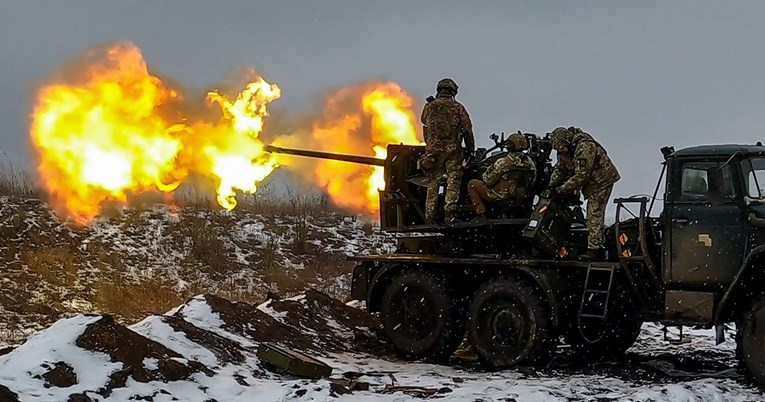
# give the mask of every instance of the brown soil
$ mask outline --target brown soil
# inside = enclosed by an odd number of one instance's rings
[[[347,306],[341,302],[315,290],[307,290],[303,298],[270,301],[268,306],[276,312],[277,318],[265,313],[252,304],[241,302],[236,303],[211,295],[206,295],[205,299],[214,312],[218,313],[225,324],[224,329],[259,342],[272,342],[283,343],[300,350],[323,353],[329,352],[350,351],[374,353],[380,355],[392,355],[391,347],[379,336],[381,330],[380,321],[362,310]],[[182,310],[177,314],[183,315]]]
[[[113,362],[119,362],[123,363],[123,368],[113,373],[108,384],[97,392],[104,396],[108,396],[113,389],[125,386],[129,377],[138,382],[147,382],[155,380],[170,381],[185,379],[195,372],[204,372],[210,375],[214,375],[212,371],[199,362],[187,361],[180,355],[157,342],[150,340],[131,330],[115,322],[112,316],[105,315],[102,319],[88,326],[84,332],[76,341],[76,345],[83,349],[105,353],[110,356]],[[145,367],[143,361],[148,358],[158,360],[158,368],[151,370]]]

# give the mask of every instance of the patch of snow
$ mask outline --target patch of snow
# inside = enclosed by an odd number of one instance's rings
[[[263,303],[257,306],[257,309],[272,317],[281,323],[285,323],[284,318],[288,317],[287,316],[287,312],[281,312],[277,311],[271,306],[272,300],[268,300]]]
[[[246,347],[253,347],[257,345],[249,340],[238,335],[229,332],[224,329],[225,323],[220,317],[218,313],[212,311],[212,309],[206,301],[204,296],[199,295],[194,297],[181,307],[179,312],[186,321],[198,327],[218,334],[219,335],[238,342]]]
[[[102,317],[78,315],[72,318],[60,320],[45,330],[33,336],[25,343],[7,355],[0,357],[0,382],[14,392],[23,396],[23,401],[67,401],[69,394],[98,389],[106,383],[110,374],[122,367],[122,363],[113,363],[108,355],[79,348],[75,344],[76,339],[84,332],[87,326],[98,321]],[[42,375],[48,371],[43,365],[53,366],[58,362],[64,362],[72,367],[77,377],[78,383],[67,388],[45,387]]]
[[[142,363],[144,368],[148,370],[157,370],[159,366],[158,365],[159,360],[155,358],[145,358]]]
[[[174,351],[188,359],[197,361],[209,367],[214,367],[219,365],[218,360],[214,353],[200,345],[188,339],[184,333],[176,331],[159,316],[151,316],[136,324],[129,327],[132,330]],[[186,364],[187,360],[181,363]]]

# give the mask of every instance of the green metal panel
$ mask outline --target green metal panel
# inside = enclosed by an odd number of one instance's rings
[[[282,371],[292,374],[296,376],[317,379],[331,376],[332,368],[328,365],[316,359],[295,351],[270,343],[264,343],[259,346],[257,353],[257,357],[262,361],[267,363]]]

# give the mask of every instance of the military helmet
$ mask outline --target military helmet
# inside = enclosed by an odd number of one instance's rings
[[[554,149],[558,150],[562,148],[571,144],[573,137],[573,133],[567,129],[563,127],[558,127],[553,130],[551,136],[551,144]]]
[[[458,86],[455,81],[449,78],[444,78],[439,81],[437,85],[437,92],[449,91],[451,94],[456,95],[458,91]]]
[[[527,149],[528,145],[528,141],[524,135],[518,133],[514,133],[509,136],[506,140],[507,143],[513,145],[515,151],[521,151]]]

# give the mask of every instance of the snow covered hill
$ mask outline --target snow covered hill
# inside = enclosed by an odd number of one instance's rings
[[[435,399],[462,401],[617,401],[760,401],[765,396],[736,373],[734,344],[730,341],[716,348],[710,331],[690,331],[687,344],[673,345],[664,341],[659,326],[647,323],[638,342],[622,361],[583,365],[563,349],[549,368],[484,372],[467,349],[459,352],[449,367],[421,362],[406,362],[395,358],[380,335],[377,319],[316,291],[310,291],[286,300],[270,300],[262,304],[233,303],[215,296],[198,296],[164,315],[153,315],[128,328],[118,324],[109,316],[81,315],[59,321],[0,358],[0,400],[5,401],[221,401],[337,400],[341,401]],[[334,367],[330,379],[307,380],[268,371],[255,355],[257,346],[264,341],[280,342],[313,355]]]
[[[153,313],[161,313],[196,294],[213,293],[232,300],[261,301],[269,293],[294,294],[308,288],[315,288],[341,299],[348,296],[348,280],[353,263],[346,261],[347,255],[387,251],[391,246],[391,239],[372,224],[333,212],[327,212],[324,207],[301,200],[274,205],[243,206],[231,212],[196,207],[176,208],[162,205],[142,210],[126,210],[111,217],[100,217],[87,228],[77,228],[60,222],[44,203],[36,199],[0,196],[0,346],[17,343],[59,318],[81,313],[109,313],[121,320],[134,321]]]
[[[463,401],[633,400],[638,401],[761,401],[765,396],[737,372],[731,329],[726,343],[715,347],[711,331],[686,330],[688,343],[676,346],[664,340],[659,325],[647,323],[639,340],[621,361],[585,364],[563,348],[548,368],[485,372],[468,348],[460,350],[448,366],[399,360],[385,341],[376,318],[346,304],[351,263],[344,260],[350,254],[390,251],[392,239],[368,223],[298,203],[289,208],[241,208],[230,213],[199,208],[156,207],[148,210],[126,210],[111,217],[98,218],[89,228],[74,228],[59,221],[40,200],[4,197],[0,202],[0,401],[144,401],[401,400],[424,398]],[[256,357],[257,346],[266,341],[287,345],[327,362],[335,370],[329,379],[307,380],[272,372]],[[275,294],[295,296],[279,300]]]

